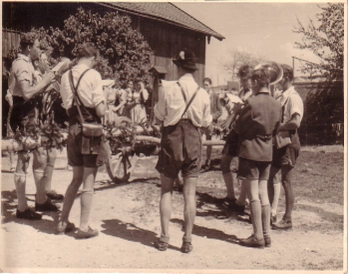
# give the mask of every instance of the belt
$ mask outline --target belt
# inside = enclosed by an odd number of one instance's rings
[[[264,140],[271,140],[272,136],[272,134],[265,134],[263,135],[256,135],[257,138]]]

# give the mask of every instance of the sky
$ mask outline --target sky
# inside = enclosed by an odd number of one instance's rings
[[[318,58],[311,52],[294,48],[296,42],[301,42],[302,35],[292,32],[298,24],[297,17],[304,26],[308,25],[310,18],[315,24],[319,24],[315,15],[323,10],[318,6],[324,6],[327,4],[322,2],[301,3],[297,2],[289,3],[270,3],[214,2],[174,2],[178,7],[226,38],[220,41],[212,37],[210,42],[207,46],[206,53],[206,76],[211,78],[218,85],[226,84],[229,76],[221,72],[221,62],[229,57],[229,51],[238,49],[247,51],[264,58],[264,59],[281,63],[286,63],[292,66],[292,56],[318,63]],[[295,60],[295,75],[299,76],[302,74],[297,70],[300,66],[300,62]]]

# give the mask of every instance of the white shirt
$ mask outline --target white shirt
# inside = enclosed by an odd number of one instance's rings
[[[105,101],[102,86],[102,79],[100,73],[93,69],[90,69],[82,78],[79,84],[77,92],[81,100],[85,107],[95,108],[101,103]],[[63,75],[61,80],[60,93],[62,97],[63,107],[68,110],[72,106],[73,98],[73,90],[70,84],[69,75],[70,71],[66,71]],[[76,86],[81,74],[90,67],[83,64],[74,66],[72,69],[73,81],[74,86]]]
[[[14,96],[23,97],[23,92],[19,84],[22,81],[27,81],[31,87],[32,86],[34,85],[34,71],[35,71],[30,58],[20,53],[19,52],[18,57],[18,58],[13,61],[12,66],[12,67],[9,79],[9,87],[10,91]]]
[[[302,120],[304,109],[303,102],[301,98],[297,92],[295,90],[293,86],[292,86],[284,92],[282,94],[278,99],[283,107],[285,105],[283,117],[283,123],[285,123],[289,122],[294,114],[298,114],[300,117],[300,121]]]
[[[176,81],[166,82],[159,90],[159,99],[154,108],[154,112],[157,118],[162,121],[164,126],[170,126],[178,123],[186,107],[186,105],[197,89],[198,85],[191,74],[187,73],[181,77],[178,81],[183,89],[187,99],[187,103],[185,102],[180,88]],[[212,116],[210,112],[210,99],[208,94],[204,89],[200,88],[197,93],[190,106],[182,119],[190,119],[195,127],[206,127],[210,125],[212,121]]]

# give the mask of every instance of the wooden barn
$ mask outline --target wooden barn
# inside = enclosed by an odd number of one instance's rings
[[[220,40],[224,39],[224,37],[188,14],[179,8],[174,4],[166,2],[88,2],[81,2],[77,3],[71,2],[52,3],[46,2],[2,2],[3,26],[3,35],[2,43],[4,56],[12,45],[19,45],[19,33],[28,31],[32,28],[47,27],[57,27],[62,28],[64,20],[76,12],[79,6],[91,11],[102,13],[109,11],[117,11],[121,14],[126,14],[131,17],[133,26],[142,33],[152,49],[154,53],[152,62],[153,70],[159,73],[158,76],[167,80],[173,80],[177,78],[175,67],[171,60],[176,57],[180,50],[185,47],[194,51],[198,59],[198,71],[195,76],[199,83],[203,80],[205,71],[205,58],[206,44],[213,37]]]

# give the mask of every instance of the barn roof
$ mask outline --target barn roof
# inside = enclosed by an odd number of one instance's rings
[[[98,4],[121,11],[147,18],[168,23],[179,27],[195,31],[205,34],[207,36],[212,36],[220,40],[224,39],[225,37],[210,28],[201,22],[179,8],[175,5],[171,3],[167,2],[105,2],[103,3],[99,2]]]

